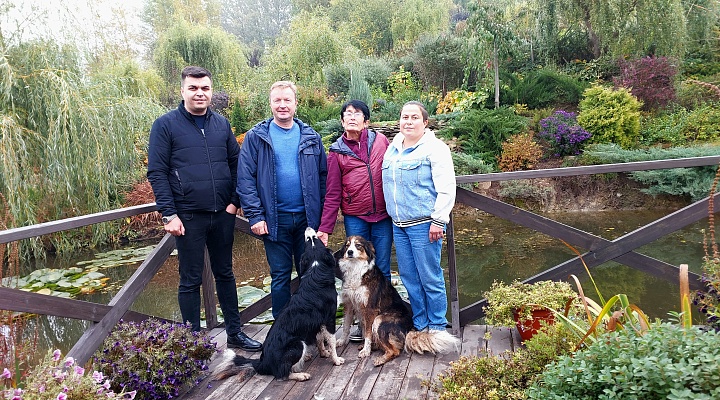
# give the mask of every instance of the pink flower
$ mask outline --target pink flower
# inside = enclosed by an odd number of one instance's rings
[[[59,349],[56,349],[53,353],[53,359],[54,361],[58,361],[60,359],[61,355],[61,353]]]
[[[137,392],[136,390],[123,394],[123,399],[127,399],[131,400],[135,399]]]
[[[75,361],[73,357],[67,357],[65,360],[64,365],[65,363],[65,367],[69,367],[73,365],[74,365]]]
[[[76,366],[75,369],[75,373],[78,375],[84,375],[85,369],[79,366]]]
[[[60,393],[56,398],[56,400],[67,400],[67,394],[65,393]]]
[[[2,375],[0,375],[1,378],[6,379],[11,379],[12,377],[12,373],[6,368],[4,368]]]
[[[103,381],[104,377],[103,373],[99,371],[94,371],[92,375],[93,380],[97,383],[99,384],[100,383]]]

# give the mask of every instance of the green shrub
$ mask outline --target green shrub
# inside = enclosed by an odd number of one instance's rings
[[[720,336],[714,332],[703,332],[697,328],[686,329],[670,324],[658,324],[641,336],[629,331],[610,332],[604,340],[600,340],[570,356],[561,356],[558,361],[548,366],[528,391],[528,398],[545,400],[558,399],[592,400],[603,399],[720,399]]]
[[[458,138],[463,152],[473,155],[489,164],[494,164],[497,155],[501,154],[503,142],[513,135],[525,131],[528,123],[526,118],[516,115],[512,108],[505,107],[497,109],[475,109],[465,113],[461,113],[449,119],[444,127],[437,132],[441,136]]]
[[[642,104],[626,89],[622,88],[615,90],[596,85],[584,91],[584,97],[579,106],[580,111],[577,119],[579,124],[592,134],[592,143],[615,143],[624,148],[630,148],[635,147],[639,140],[640,126],[640,111]]]
[[[511,88],[506,92],[501,93],[501,100],[502,104],[511,104],[520,103],[525,104],[532,109],[553,106],[559,104],[577,104],[579,101],[583,92],[588,84],[564,73],[552,69],[544,68],[539,70],[535,70],[531,72],[523,79],[519,79],[517,85]]]
[[[685,108],[678,108],[675,112],[660,115],[643,117],[641,125],[640,141],[642,145],[665,144],[673,146],[681,145],[687,143],[683,131],[688,112]]]
[[[493,166],[480,159],[468,154],[457,152],[453,152],[451,153],[453,161],[455,173],[457,176],[464,175],[470,175],[490,173],[494,172]],[[470,190],[475,184],[460,184],[459,186]]]
[[[530,339],[524,342],[525,346],[510,354],[506,353],[499,355],[488,355],[484,357],[461,357],[458,361],[452,362],[449,368],[438,376],[438,382],[431,389],[438,393],[441,400],[487,400],[526,399],[526,390],[544,369],[546,365],[561,355],[569,354],[575,343],[571,333],[561,325],[556,324],[544,327]]]
[[[715,173],[716,166],[709,165],[701,167],[638,171],[631,173],[629,178],[650,186],[642,192],[654,195],[664,194],[684,196],[689,196],[693,201],[698,200],[708,195]],[[708,156],[720,154],[720,146],[679,147],[664,149],[654,147],[644,150],[625,150],[613,145],[594,145],[587,147],[580,160],[584,164],[599,164],[632,162]]]
[[[356,66],[351,71],[350,84],[348,90],[347,100],[354,100],[354,99],[363,101],[366,105],[372,106],[373,100],[370,87],[364,77],[364,72]]]
[[[720,109],[713,105],[706,105],[692,111],[686,118],[683,131],[685,138],[690,141],[706,142],[720,140]]]
[[[717,76],[706,78],[708,82],[697,80],[693,80],[689,79],[682,82],[678,85],[677,94],[677,102],[680,106],[690,110],[709,104],[713,104],[720,100],[720,88],[717,86],[709,82],[717,81]]]

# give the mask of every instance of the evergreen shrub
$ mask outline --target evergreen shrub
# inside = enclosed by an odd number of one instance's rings
[[[637,335],[633,330],[622,330],[608,333],[606,337],[573,354],[561,356],[555,363],[549,365],[529,389],[527,394],[530,399],[546,400],[561,399],[589,400],[606,399],[641,399],[645,400],[664,399],[720,399],[720,335],[715,332],[704,332],[695,327],[687,329],[680,326],[664,323],[655,325],[643,335]]]
[[[576,104],[580,101],[582,93],[588,87],[587,83],[567,74],[552,69],[545,68],[529,72],[523,79],[519,79],[517,85],[512,87],[505,92],[501,93],[501,102],[504,104],[511,104],[520,103],[525,104],[532,109],[547,107],[559,104]]]
[[[636,171],[630,174],[630,178],[648,186],[643,192],[653,195],[667,194],[681,196],[688,196],[695,201],[707,196],[711,187],[715,173],[716,166],[710,166],[640,171]],[[588,145],[580,160],[584,165],[593,164],[624,163],[631,162],[708,156],[720,154],[720,145],[711,145],[692,147],[676,147],[665,149],[654,147],[642,150],[630,150],[622,149],[615,145]]]
[[[502,107],[498,109],[474,109],[465,113],[460,113],[449,119],[443,128],[438,131],[439,135],[449,138],[458,137],[463,152],[471,154],[489,164],[494,164],[496,155],[501,153],[503,143],[511,136],[526,130],[528,122],[527,118],[516,115],[512,108]]]
[[[640,111],[642,104],[627,89],[621,88],[616,90],[596,85],[585,90],[583,99],[579,105],[580,111],[577,118],[579,124],[592,134],[592,143],[615,143],[624,148],[631,148],[636,146],[639,140],[640,126]]]

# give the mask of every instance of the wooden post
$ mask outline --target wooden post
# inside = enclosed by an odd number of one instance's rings
[[[219,325],[217,315],[215,289],[214,276],[212,272],[210,259],[208,251],[206,246],[205,251],[205,259],[202,280],[202,295],[204,304],[205,312],[206,326],[209,331]]]
[[[459,297],[457,275],[456,255],[455,250],[453,217],[451,212],[450,216],[450,220],[447,226],[446,233],[448,260],[449,281],[450,285],[449,291],[449,295],[451,314],[451,333],[456,336],[460,337],[461,331],[459,313]]]

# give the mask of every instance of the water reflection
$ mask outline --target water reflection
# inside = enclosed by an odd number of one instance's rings
[[[527,278],[574,257],[574,253],[558,240],[486,214],[456,214],[454,218],[460,299],[460,306],[464,307],[481,299],[494,280],[510,281]],[[679,311],[679,291],[677,282],[668,282],[613,262],[608,262],[591,270],[603,296],[607,298],[619,293],[626,293],[630,301],[636,304],[652,318],[666,318],[669,310]],[[649,210],[572,213],[545,215],[555,220],[611,240],[630,232],[669,213]],[[707,221],[701,221],[637,250],[639,252],[675,265],[688,263],[691,271],[699,272],[703,254],[702,231],[707,225]],[[177,303],[177,257],[171,256],[132,306],[131,310],[169,319],[180,320],[180,315]],[[40,355],[48,349],[60,348],[65,354],[89,326],[89,322],[53,317],[40,317],[29,322],[30,332],[37,326]],[[234,269],[239,285],[262,287],[262,281],[269,272],[265,259],[262,243],[256,239],[237,233],[234,252]],[[101,270],[115,282],[103,292],[84,296],[79,299],[106,305],[134,272],[139,264]],[[94,255],[86,252],[71,260],[50,259],[40,265],[26,265],[25,269],[48,267],[66,268],[82,260],[92,259]],[[344,240],[342,225],[338,223],[335,234],[330,237],[330,248],[339,248]],[[595,292],[586,276],[581,276],[586,295],[596,298]],[[393,269],[398,268],[393,257]]]

